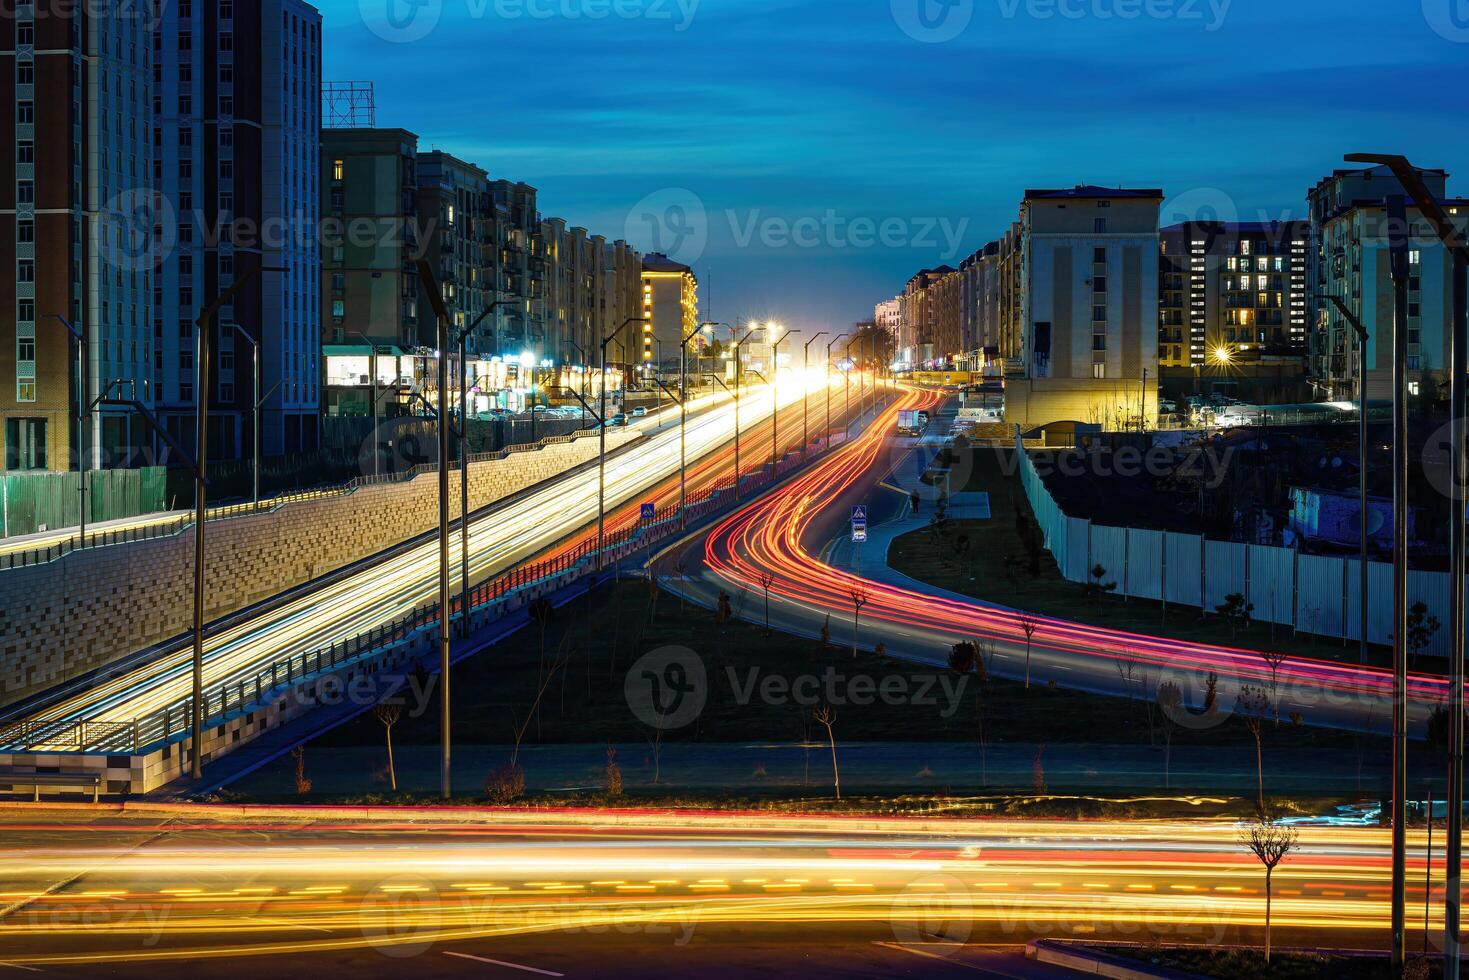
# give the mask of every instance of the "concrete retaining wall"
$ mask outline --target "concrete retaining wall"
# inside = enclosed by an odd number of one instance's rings
[[[186,631],[192,619],[194,531],[190,528],[175,536],[74,552],[48,564],[0,571],[0,706],[9,704]],[[290,503],[272,512],[210,522],[207,532],[206,618],[214,620],[431,530],[437,523],[437,475],[428,473],[410,481],[365,487],[349,494]],[[599,441],[593,436],[470,466],[470,507],[477,510],[596,458]],[[631,429],[608,431],[609,451],[638,438]],[[459,475],[451,472],[451,501],[459,501]]]

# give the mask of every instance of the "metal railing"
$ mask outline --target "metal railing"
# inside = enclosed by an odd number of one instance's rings
[[[439,603],[433,602],[351,637],[310,650],[292,653],[204,687],[205,728],[218,726],[233,714],[264,706],[275,692],[321,677],[352,663],[363,662],[389,651],[420,631],[431,632],[439,626]],[[157,711],[122,724],[89,721],[15,722],[0,728],[0,749],[8,751],[135,752],[190,734],[193,697],[189,694]],[[687,524],[735,507],[813,459],[821,458],[847,441],[840,430],[811,442],[805,455],[798,449],[740,479],[741,493],[736,497],[732,479],[687,497],[684,518],[677,503],[656,509],[654,516],[618,532],[605,535],[601,555],[614,561],[682,533]],[[470,589],[470,613],[570,576],[566,584],[596,571],[602,564],[595,540],[587,540],[569,550],[544,559],[521,562]],[[462,595],[451,599],[451,622],[465,615]]]

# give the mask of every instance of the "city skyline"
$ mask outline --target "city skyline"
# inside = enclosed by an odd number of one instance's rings
[[[815,328],[869,318],[872,303],[897,292],[915,269],[957,261],[1004,233],[1027,186],[1148,185],[1165,190],[1162,224],[1234,210],[1242,220],[1304,218],[1307,190],[1340,164],[1341,153],[1393,144],[1427,165],[1459,173],[1468,143],[1449,123],[1466,101],[1453,79],[1469,38],[1430,2],[1400,18],[1383,3],[1262,5],[1236,2],[1139,5],[1145,15],[1127,18],[1129,3],[990,2],[934,7],[935,34],[914,26],[903,2],[852,10],[835,26],[823,5],[787,2],[626,3],[596,20],[597,5],[447,2],[422,4],[388,22],[384,5],[327,0],[326,79],[372,79],[377,85],[378,123],[419,132],[425,148],[443,149],[538,188],[549,212],[613,237],[623,232],[640,251],[666,250],[695,266],[716,320],[745,314]],[[467,39],[495,45],[495,85],[479,86],[453,67]],[[1277,38],[1284,56],[1255,71],[1256,60],[1229,56],[1262,36]],[[418,90],[426,66],[457,94],[452,102],[425,101]],[[516,94],[533,112],[496,114]],[[1088,99],[1056,104],[1056,90],[1086,92]],[[1124,74],[1105,68],[1118,59],[1130,66]]]

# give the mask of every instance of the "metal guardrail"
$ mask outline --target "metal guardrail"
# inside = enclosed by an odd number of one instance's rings
[[[263,705],[273,691],[316,678],[352,662],[387,651],[416,632],[437,627],[440,606],[435,602],[421,605],[405,615],[350,638],[315,649],[292,654],[205,687],[203,694],[206,728],[219,725],[232,713]],[[0,728],[0,748],[8,751],[135,752],[191,732],[193,695],[176,700],[164,708],[127,723],[71,722],[16,722]],[[847,442],[846,438],[813,441],[818,450],[805,457],[798,449],[740,480],[740,495],[736,499],[733,480],[707,489],[687,499],[685,521],[677,504],[658,509],[653,518],[617,533],[605,535],[601,554],[614,560],[628,546],[646,547],[682,532],[688,521],[696,521],[749,498],[750,494],[770,486],[811,459],[823,456]],[[599,549],[590,540],[570,551],[546,559],[519,563],[471,589],[470,610],[481,609],[570,574],[578,578],[597,570]],[[462,596],[451,599],[451,622],[464,616]]]
[[[179,534],[193,526],[194,516],[189,514],[116,529],[89,530],[84,537],[77,533],[34,548],[0,552],[0,571],[49,564],[75,551],[170,537]],[[406,483],[420,476],[438,472],[436,464],[427,462],[403,471],[376,476],[360,476],[340,485],[292,492],[263,499],[258,503],[248,502],[208,508],[208,522],[271,512],[289,504],[350,494],[366,487],[384,484]],[[568,444],[596,431],[584,430],[566,435],[547,437],[535,443],[513,446],[497,451],[468,456],[468,464],[502,461],[518,453],[538,451],[551,445]],[[451,470],[457,471],[459,462],[451,460]]]

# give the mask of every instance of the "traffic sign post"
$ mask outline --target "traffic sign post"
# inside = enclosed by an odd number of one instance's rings
[[[650,522],[656,519],[656,505],[651,503],[645,503],[641,505],[641,521]]]

